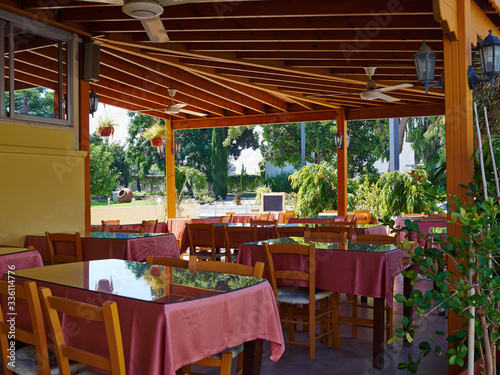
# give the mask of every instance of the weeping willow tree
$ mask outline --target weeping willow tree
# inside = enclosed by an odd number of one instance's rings
[[[439,200],[444,199],[444,194],[440,195],[437,201],[435,197],[429,196],[423,186],[427,179],[428,175],[425,170],[418,169],[408,172],[403,172],[397,171],[384,173],[377,183],[377,187],[380,188],[380,196],[377,205],[377,211],[381,213],[382,220],[387,221],[393,216],[397,216],[403,213],[432,213],[438,211],[437,204]]]

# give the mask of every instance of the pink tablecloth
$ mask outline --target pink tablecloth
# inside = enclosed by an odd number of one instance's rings
[[[447,220],[429,221],[415,221],[410,218],[406,217],[395,217],[395,228],[401,228],[405,226],[405,220],[410,220],[415,223],[419,225],[419,231],[424,232],[424,235],[430,233],[430,227],[447,227]],[[412,232],[408,238],[411,241],[416,241],[421,246],[425,246],[426,242],[423,238],[417,238],[417,234],[413,233]],[[399,233],[401,241],[405,239],[408,233],[407,231],[403,231]]]
[[[233,215],[232,218],[232,222],[235,223],[250,223],[250,220],[257,220],[259,215],[251,214],[241,214],[237,215]]]
[[[376,225],[378,226],[374,226],[365,228],[362,227],[354,228],[354,234],[357,235],[387,235],[387,229],[385,226],[381,225]]]
[[[88,260],[107,259],[121,259],[133,261],[143,261],[147,254],[151,253],[158,257],[170,257],[179,258],[180,254],[178,244],[173,234],[166,234],[152,237],[142,237],[129,239],[109,238],[96,238],[82,237],[82,257],[84,261]],[[40,253],[44,262],[50,262],[50,256],[45,236],[26,236],[26,246],[34,246]]]
[[[404,271],[403,260],[403,250],[397,249],[384,253],[342,250],[328,250],[316,249],[316,287],[322,289],[343,293],[369,297],[384,298],[391,307],[393,303],[392,286],[392,278]],[[265,262],[263,245],[256,245],[242,244],[239,250],[238,263],[249,265],[253,265],[257,262]]]
[[[43,262],[39,252],[34,249],[32,250],[27,250],[12,248],[0,248],[0,270],[2,274],[8,271],[15,271],[23,269],[39,267],[43,267]]]
[[[267,282],[262,283],[236,291],[189,301],[166,304],[149,302],[86,290],[77,289],[38,281],[36,285],[49,287],[54,295],[94,304],[109,300],[115,301],[118,307],[127,371],[127,375],[174,375],[177,369],[233,346],[252,340],[263,339],[270,342],[271,360],[277,361],[284,352],[284,343],[280,321],[272,289]],[[67,339],[68,343],[101,354],[107,353],[105,334],[101,324],[86,322],[85,330],[73,328]],[[16,283],[22,283],[27,280],[18,276]],[[119,280],[115,277],[115,284]]]

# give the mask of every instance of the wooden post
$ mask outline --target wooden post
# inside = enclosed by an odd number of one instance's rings
[[[85,198],[85,232],[88,233],[91,231],[91,212],[90,205],[91,201],[90,184],[90,164],[89,141],[89,83],[80,79],[79,92],[79,147],[81,151],[87,151],[87,155],[84,160],[84,180],[85,188],[84,192]]]
[[[167,218],[176,218],[176,199],[175,176],[175,155],[172,154],[172,150],[174,149],[174,144],[175,140],[174,133],[174,129],[172,128],[171,119],[169,118],[165,120],[169,135],[166,138],[165,156],[166,162],[166,214]]]
[[[347,213],[347,123],[345,117],[345,111],[342,109],[337,111],[337,130],[342,136],[344,147],[337,150],[337,176],[338,180],[337,193],[337,208],[339,216],[345,216]]]

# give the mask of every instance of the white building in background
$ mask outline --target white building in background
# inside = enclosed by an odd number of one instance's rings
[[[402,151],[399,155],[399,161],[400,171],[405,172],[411,170],[415,167],[415,153],[413,147],[413,143],[404,142]],[[265,164],[265,178],[267,178],[284,172],[290,174],[297,171],[292,165],[288,164],[282,168],[274,166],[270,162],[266,161]],[[374,164],[375,169],[381,174],[389,171],[389,161],[383,161],[379,158]]]

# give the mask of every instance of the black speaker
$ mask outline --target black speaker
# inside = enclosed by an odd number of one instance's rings
[[[84,44],[84,50],[83,73],[83,80],[91,82],[99,82],[100,54],[100,45],[93,43],[89,42]]]

